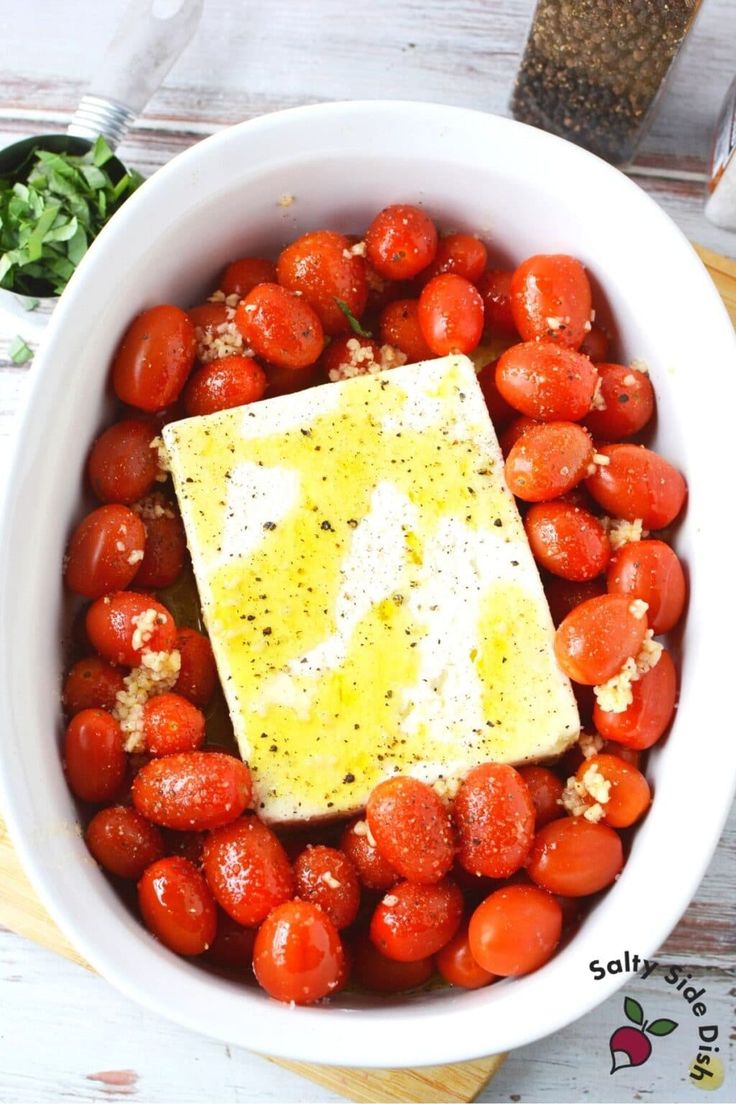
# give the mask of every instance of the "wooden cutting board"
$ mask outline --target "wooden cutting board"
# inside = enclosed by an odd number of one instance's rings
[[[473,1100],[502,1065],[505,1055],[498,1055],[475,1061],[444,1066],[391,1070],[359,1070],[269,1059],[359,1104],[376,1104],[398,1102],[433,1104],[437,1102],[468,1102]],[[39,901],[18,860],[2,819],[0,819],[0,924],[89,969],[88,965],[58,929]],[[736,327],[736,262],[697,245],[696,249],[711,275],[733,322]]]

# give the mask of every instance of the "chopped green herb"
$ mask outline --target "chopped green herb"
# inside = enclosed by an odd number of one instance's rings
[[[347,319],[353,332],[363,337],[372,338],[372,333],[364,329],[358,319],[354,316],[347,303],[342,299],[335,297],[335,302]]]
[[[34,354],[32,350],[20,336],[16,336],[11,343],[9,350],[9,356],[13,363],[17,365],[21,365],[32,359]]]
[[[106,168],[114,153],[101,136],[88,152],[82,155],[38,149],[13,179],[0,179],[0,287],[30,296],[60,294],[91,242],[109,218],[143,180],[137,172],[127,172],[119,178],[114,165]]]

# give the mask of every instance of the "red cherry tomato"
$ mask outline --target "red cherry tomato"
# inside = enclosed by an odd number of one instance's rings
[[[646,616],[638,616],[636,611],[632,612],[632,601],[624,596],[607,594],[582,603],[565,618],[557,630],[555,640],[555,652],[558,662],[568,677],[583,684],[594,685],[604,683],[619,672],[628,658],[636,656],[641,649],[648,626]]]
[[[463,909],[463,897],[457,886],[449,878],[435,884],[422,885],[406,881],[394,886],[377,905],[370,923],[370,937],[380,952],[390,958],[404,962],[421,960],[437,952],[453,937],[461,922]]]
[[[544,580],[544,586],[545,592],[555,626],[557,627],[571,611],[583,602],[606,593],[606,585],[602,577],[584,582],[573,582],[556,577],[551,577]]]
[[[400,875],[412,881],[427,884],[437,882],[447,874],[452,866],[454,851],[452,827],[449,814],[441,799],[429,785],[416,779],[403,776],[395,776],[377,785],[369,797],[366,809],[366,819],[379,851]]]
[[[384,891],[399,880],[399,874],[382,854],[374,844],[368,830],[366,821],[356,817],[345,829],[342,835],[340,846],[353,864],[364,887],[371,890]]]
[[[677,624],[683,614],[686,598],[686,583],[683,568],[677,556],[670,546],[658,540],[645,540],[626,544],[615,553],[607,573],[608,592],[645,600],[648,605],[647,615],[649,626],[656,635],[667,633]]]
[[[250,803],[252,792],[250,771],[244,763],[230,755],[212,751],[195,751],[165,756],[154,760],[141,768],[134,781],[131,792],[134,806],[153,823],[178,831],[215,829],[230,823],[240,816]]]
[[[318,316],[307,302],[277,284],[268,283],[259,285],[250,291],[236,308],[235,323],[247,343],[257,355],[277,367],[289,369],[302,369],[316,362],[323,350],[324,332]]]
[[[123,746],[123,736],[119,725],[110,714],[100,709],[84,709],[75,715],[67,726],[63,744],[63,755],[68,785],[74,794],[83,801],[95,804],[100,804],[112,800],[118,792],[124,780],[127,762]]]
[[[286,853],[276,834],[255,816],[247,816],[212,833],[205,846],[204,865],[205,875],[219,905],[236,921],[246,926],[255,926],[261,923],[272,909],[291,898],[295,891],[294,875]]]
[[[419,301],[414,299],[398,299],[385,306],[381,314],[379,323],[381,342],[397,348],[407,356],[408,363],[416,363],[433,358],[433,353],[425,339],[420,326],[418,310]]]
[[[256,930],[243,927],[221,910],[218,910],[216,935],[206,954],[207,959],[219,966],[245,972],[248,976],[252,969],[253,953],[256,934]]]
[[[641,750],[647,749],[659,740],[670,724],[674,711],[677,692],[677,678],[675,666],[669,653],[664,650],[655,666],[645,673],[632,684],[633,701],[624,712],[616,713],[604,711],[596,702],[593,712],[593,721],[601,735],[626,747]]]
[[[273,261],[267,259],[255,257],[246,257],[235,260],[228,265],[223,272],[219,282],[219,288],[226,296],[235,295],[242,299],[256,286],[263,283],[277,283],[276,272],[276,267]]]
[[[576,772],[577,779],[583,783],[591,771],[609,783],[609,798],[602,806],[605,814],[601,822],[613,828],[627,828],[643,817],[651,802],[651,790],[645,777],[637,768],[618,756],[607,754],[596,754],[584,760]],[[596,801],[595,797],[590,796],[587,803],[592,806]]]
[[[356,318],[360,318],[366,308],[367,290],[364,258],[352,254],[348,237],[332,231],[322,230],[304,234],[284,249],[277,260],[277,279],[279,284],[293,292],[299,292],[319,317],[325,333],[333,335],[348,332],[351,327],[345,314],[336,301],[342,301]]]
[[[168,857],[156,861],[146,869],[138,884],[138,901],[144,922],[151,932],[169,949],[182,956],[196,956],[206,951],[216,936],[216,908],[210,892],[201,874],[190,862],[180,857]]]
[[[638,432],[649,422],[654,411],[655,399],[653,387],[648,376],[639,370],[617,364],[599,363],[597,367],[601,381],[599,395],[602,408],[593,408],[585,419],[585,424],[597,439],[611,441],[630,436]]]
[[[568,492],[584,478],[593,459],[593,444],[586,430],[572,422],[551,422],[528,427],[511,447],[506,460],[506,480],[511,492],[523,500],[531,502],[546,501]]]
[[[587,356],[595,363],[599,363],[605,360],[608,351],[609,341],[609,337],[602,327],[593,325],[589,331],[587,331],[580,346],[579,351]]]
[[[176,635],[176,627],[169,611],[152,596],[128,591],[121,591],[96,600],[88,609],[86,617],[86,629],[90,642],[101,657],[112,663],[130,666],[139,665],[143,650],[170,651],[174,646]]]
[[[184,393],[184,406],[188,416],[205,415],[251,403],[262,398],[267,386],[266,373],[253,357],[234,355],[209,361],[196,370],[189,380]]]
[[[492,421],[497,434],[502,433],[517,416],[517,412],[511,407],[501,395],[496,385],[495,376],[497,361],[494,360],[484,366],[478,373],[478,381]]]
[[[516,443],[531,427],[543,424],[524,415],[515,418],[503,432],[499,438],[499,442],[503,456],[507,458],[513,447]]]
[[[264,398],[271,398],[279,395],[296,393],[318,382],[322,382],[320,368],[320,359],[318,361],[303,368],[291,368],[266,364],[264,368],[267,380],[267,387]]]
[[[228,307],[224,301],[208,301],[188,309],[188,314],[196,330],[211,334],[221,325],[226,324],[228,320]]]
[[[546,341],[531,341],[512,346],[499,356],[496,372],[496,384],[501,394],[508,403],[521,413],[540,421],[579,421],[590,411],[598,377],[596,368],[588,358],[568,348]]]
[[[483,301],[475,286],[461,276],[451,273],[434,276],[423,289],[419,299],[418,314],[419,324],[423,337],[435,355],[443,356],[453,353],[469,353],[478,345],[483,331]]]
[[[512,272],[503,270],[487,270],[476,283],[483,299],[484,307],[484,322],[486,332],[490,335],[501,334],[505,335],[516,334],[516,329],[510,299]]]
[[[600,521],[587,511],[564,501],[553,501],[533,505],[525,515],[524,525],[533,555],[539,564],[550,572],[572,581],[587,581],[601,574],[607,567],[611,554],[610,541]]]
[[[112,425],[96,439],[90,452],[87,468],[89,480],[95,495],[102,502],[130,504],[145,496],[155,481],[158,470],[157,451],[150,446],[157,433],[156,428],[148,421],[140,419],[125,419]]]
[[[334,337],[324,351],[319,361],[322,374],[333,381],[378,370],[381,358],[380,346],[376,341],[356,334]]]
[[[591,289],[584,267],[575,258],[565,255],[535,255],[526,260],[515,270],[511,283],[511,308],[517,330],[525,341],[548,340],[573,349],[579,348],[586,334],[586,325],[590,326],[591,308]]]
[[[361,933],[355,941],[354,952],[354,975],[361,987],[370,991],[385,993],[397,993],[421,987],[427,982],[434,972],[433,959],[430,957],[411,962],[401,962],[385,957],[374,945],[367,933]]]
[[[124,335],[113,360],[112,379],[114,390],[123,402],[148,412],[159,411],[176,401],[193,366],[196,342],[193,323],[186,313],[175,306],[161,305],[142,312],[132,322]]]
[[[146,868],[165,854],[164,840],[158,828],[150,823],[137,811],[128,807],[119,805],[100,810],[90,822],[85,833],[86,843],[95,860],[106,870],[117,877],[136,880],[140,878]]]
[[[472,956],[483,969],[500,976],[517,976],[536,970],[550,959],[559,941],[562,929],[562,910],[555,898],[532,885],[510,885],[494,892],[481,903],[472,915],[469,926],[469,945]]]
[[[587,479],[586,485],[595,500],[609,514],[629,520],[641,519],[644,527],[649,530],[664,528],[676,519],[683,507],[687,489],[684,478],[666,459],[644,447],[631,444],[615,444],[601,447],[598,452],[609,459],[609,464],[596,465],[594,473]]]
[[[75,663],[66,678],[62,698],[66,712],[72,716],[84,709],[95,708],[112,711],[117,702],[117,694],[125,689],[124,672],[96,656],[89,656]]]
[[[145,519],[146,538],[145,553],[136,576],[136,586],[160,590],[174,583],[183,570],[187,553],[185,533],[181,519],[168,505],[160,515]]]
[[[259,984],[275,999],[302,1005],[311,1003],[336,991],[344,982],[345,958],[341,940],[333,924],[320,908],[310,902],[302,901],[290,901],[276,907],[260,927],[255,940],[253,959],[253,969]]]
[[[506,764],[485,763],[473,768],[463,780],[454,802],[453,814],[459,838],[459,861],[471,873],[496,878],[508,877],[522,866],[527,856],[534,834],[535,812],[533,801],[527,786],[518,771]]]
[[[468,925],[464,924],[455,935],[436,955],[436,965],[439,973],[447,983],[454,986],[471,990],[486,986],[496,979],[496,975],[485,970],[475,961],[470,950],[468,931]]]
[[[205,738],[205,719],[203,713],[183,697],[175,693],[164,693],[148,699],[144,704],[142,724],[146,751],[153,756],[163,756],[186,752],[195,751],[201,747]]]
[[[535,811],[535,831],[550,821],[564,815],[564,811],[560,803],[564,787],[557,775],[547,768],[535,765],[520,766],[518,772],[528,789]]]
[[[356,919],[360,903],[360,884],[353,864],[343,852],[331,847],[308,845],[297,858],[294,867],[297,895],[304,900],[310,900],[324,911],[338,930],[348,926]]]
[[[411,279],[434,260],[438,246],[437,230],[431,219],[420,209],[411,205],[399,204],[384,208],[372,221],[365,235],[368,261],[379,275],[392,280],[402,280]]]
[[[145,530],[139,518],[126,506],[110,504],[100,507],[87,515],[74,531],[67,550],[65,580],[70,589],[86,597],[95,598],[107,593],[127,587],[137,573],[145,542]]]
[[[567,897],[587,896],[605,888],[613,882],[622,869],[624,860],[621,839],[613,829],[603,824],[591,822],[583,818],[567,817],[548,823],[537,833],[527,865],[528,872],[535,883],[552,893]]]
[[[217,684],[217,671],[211,645],[207,637],[193,629],[181,628],[178,632],[174,648],[180,652],[181,664],[175,687],[176,693],[181,695],[200,709],[205,709],[213,697]]]
[[[475,284],[483,275],[487,261],[487,249],[481,240],[472,234],[454,233],[439,239],[434,261],[421,274],[420,278],[424,284],[438,274],[453,273]]]

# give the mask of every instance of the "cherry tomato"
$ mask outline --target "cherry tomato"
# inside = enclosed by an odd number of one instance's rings
[[[268,364],[264,365],[267,381],[265,398],[271,398],[279,395],[296,393],[316,383],[321,381],[320,360],[303,368],[276,367]]]
[[[260,928],[256,937],[253,956],[253,969],[259,984],[275,999],[302,1005],[311,1003],[334,992],[344,983],[345,961],[344,950],[338,933],[328,916],[318,907],[310,902],[297,900],[284,903],[274,908]]]
[[[497,976],[517,976],[536,970],[550,959],[559,941],[562,929],[562,910],[557,899],[533,885],[511,885],[493,892],[477,907],[470,920],[468,932],[470,953],[482,968]]]
[[[411,962],[401,962],[385,957],[375,946],[367,933],[360,933],[354,942],[354,975],[361,987],[370,991],[388,994],[402,992],[421,987],[428,981],[434,972],[434,963],[431,957]]]
[[[589,434],[583,428],[572,422],[551,422],[532,426],[525,430],[512,446],[506,460],[506,480],[510,490],[518,497],[529,502],[546,501],[566,493],[576,486],[586,474],[593,458],[593,446]]]
[[[322,352],[324,344],[324,332],[317,314],[307,302],[277,284],[269,283],[259,285],[250,291],[236,308],[235,323],[247,343],[257,355],[277,367],[289,369],[302,369],[315,363]]]
[[[478,345],[483,331],[483,300],[474,285],[462,277],[453,273],[445,273],[432,278],[421,292],[418,309],[419,324],[423,337],[435,355],[444,356],[453,353],[469,353]]]
[[[654,391],[648,375],[636,369],[613,363],[598,363],[597,368],[601,379],[599,395],[603,407],[592,409],[585,419],[585,424],[597,439],[611,441],[630,436],[640,431],[651,419],[655,404]]]
[[[450,985],[471,990],[486,986],[495,980],[496,976],[482,968],[474,959],[469,947],[468,925],[464,924],[455,935],[436,955],[436,966],[443,979]]]
[[[165,756],[152,761],[141,768],[134,781],[131,792],[134,806],[153,823],[179,831],[215,829],[236,820],[250,803],[252,792],[250,771],[242,761],[224,753],[209,751],[196,751]]]
[[[597,382],[597,370],[589,359],[571,349],[546,341],[531,341],[526,343],[513,345],[499,356],[496,372],[496,384],[501,394],[509,404],[521,413],[541,421],[579,421],[589,412]]]
[[[184,393],[184,406],[188,416],[204,415],[254,402],[263,397],[267,384],[266,373],[253,357],[234,355],[213,360],[203,365],[195,371],[189,380]]]
[[[140,419],[125,419],[112,425],[95,440],[88,459],[87,472],[94,493],[101,502],[130,504],[145,496],[155,481],[158,470],[157,451],[150,446],[157,433],[155,427],[148,421]]]
[[[564,501],[554,501],[533,505],[525,515],[524,525],[533,555],[539,564],[550,572],[568,580],[580,582],[590,580],[601,574],[607,567],[611,554],[610,541],[600,521],[587,511]]]
[[[472,873],[495,878],[508,877],[522,866],[527,856],[534,835],[535,809],[528,787],[517,770],[506,764],[485,763],[474,768],[466,775],[455,798],[453,813],[459,839],[459,862]]]
[[[219,905],[236,921],[246,926],[255,926],[261,923],[272,909],[291,898],[295,891],[295,880],[286,852],[274,832],[255,816],[247,816],[212,833],[205,846],[204,855],[205,875]]]
[[[434,260],[438,246],[438,237],[436,228],[430,217],[414,205],[396,204],[385,208],[373,219],[365,235],[368,260],[379,275],[392,280],[402,280],[411,279]]]
[[[138,884],[138,902],[145,925],[169,949],[182,956],[196,956],[206,951],[215,938],[217,917],[214,901],[204,879],[197,869],[185,859],[176,856],[159,859],[146,869]]]
[[[379,323],[381,342],[397,348],[407,356],[408,363],[416,363],[433,358],[433,353],[425,339],[420,326],[418,309],[419,301],[414,299],[398,299],[385,306],[381,314]]]
[[[535,831],[550,821],[564,815],[564,811],[560,803],[564,787],[561,780],[549,769],[541,766],[533,765],[519,767],[518,772],[528,789],[535,811]]]
[[[632,521],[640,518],[644,527],[649,530],[664,528],[674,521],[684,506],[687,488],[684,478],[670,463],[658,454],[644,447],[631,444],[615,444],[601,447],[598,452],[609,459],[609,464],[596,465],[594,473],[587,479],[586,486],[594,498],[607,513]]]
[[[110,504],[100,507],[86,516],[73,533],[67,550],[65,580],[70,589],[86,597],[96,598],[106,593],[125,588],[133,579],[138,569],[145,542],[145,530],[139,518],[127,506]]]
[[[434,261],[421,273],[421,279],[424,284],[438,274],[453,273],[475,284],[483,275],[487,261],[487,249],[481,240],[472,234],[454,233],[439,239]]]
[[[366,808],[366,819],[378,849],[400,875],[412,881],[425,884],[437,882],[449,872],[453,862],[454,844],[450,816],[441,799],[431,787],[420,780],[403,776],[394,776],[375,787],[370,796]]]
[[[63,755],[68,785],[74,794],[83,801],[95,804],[104,803],[114,798],[123,783],[127,762],[123,746],[123,736],[119,725],[110,714],[100,709],[84,709],[75,715],[67,726],[63,744]]]
[[[371,890],[384,891],[399,880],[399,874],[373,843],[366,822],[360,818],[356,818],[346,826],[341,838],[341,848],[354,865],[362,885]]]
[[[572,610],[583,602],[606,593],[605,580],[601,577],[584,582],[572,582],[556,577],[551,577],[544,580],[544,586],[545,592],[555,626],[556,628]]]
[[[164,512],[157,516],[146,518],[145,523],[146,540],[145,552],[135,579],[137,586],[155,589],[163,589],[174,583],[181,573],[185,564],[187,551],[185,534],[181,518],[167,507]]]
[[[677,677],[674,664],[668,651],[664,650],[655,666],[632,683],[633,701],[624,712],[616,713],[604,711],[596,702],[593,712],[593,721],[601,735],[622,745],[639,750],[647,749],[659,740],[670,724],[674,711],[677,692]]]
[[[648,605],[647,615],[649,626],[657,635],[669,632],[681,618],[686,600],[686,582],[682,566],[677,556],[670,546],[658,540],[645,540],[626,544],[615,553],[607,573],[608,592],[645,600]]]
[[[360,318],[366,308],[367,290],[364,258],[352,254],[349,239],[343,235],[332,231],[323,230],[304,234],[284,249],[277,260],[277,280],[280,285],[293,292],[299,292],[319,317],[325,333],[333,335],[347,332],[351,329],[346,315],[336,302],[341,300],[356,318]]]
[[[143,650],[170,651],[174,646],[176,635],[176,627],[169,611],[152,596],[129,591],[121,591],[98,599],[88,608],[85,622],[87,634],[91,643],[100,656],[112,663],[130,666],[139,665]]]
[[[203,713],[183,697],[175,693],[164,693],[148,699],[143,706],[142,725],[146,751],[153,756],[163,756],[197,750],[203,745],[205,737],[205,719]]]
[[[176,306],[160,305],[143,312],[135,318],[126,331],[115,355],[112,368],[112,381],[115,392],[120,399],[127,404],[149,412],[159,411],[176,401],[193,366],[196,343],[193,323],[186,313]]]
[[[535,883],[552,893],[567,897],[587,896],[605,888],[613,882],[622,869],[624,860],[621,839],[613,829],[601,823],[594,823],[582,818],[565,817],[548,823],[536,835],[527,866],[528,873]]]
[[[503,455],[507,458],[511,450],[516,443],[531,427],[541,425],[542,423],[522,415],[515,418],[502,433],[499,440],[500,447]]]
[[[517,416],[517,412],[506,401],[499,392],[495,382],[496,360],[494,360],[484,366],[478,373],[477,377],[492,421],[497,434],[502,433]]]
[[[323,910],[338,930],[348,926],[355,920],[360,904],[360,884],[353,864],[343,852],[331,847],[309,845],[297,858],[294,867],[297,895],[304,900],[310,900]]]
[[[181,664],[175,687],[175,691],[200,709],[205,709],[213,697],[217,684],[217,671],[211,645],[207,637],[193,629],[181,628],[178,632],[174,648],[180,652]]]
[[[212,334],[219,326],[228,323],[228,307],[224,301],[208,301],[188,309],[188,314],[196,330],[200,330]]]
[[[641,649],[648,626],[646,616],[638,616],[629,597],[607,594],[582,603],[568,615],[557,629],[555,640],[555,652],[558,663],[570,679],[588,685],[596,685],[606,682],[620,671],[628,658],[636,656]]]
[[[609,342],[609,337],[605,330],[599,326],[593,325],[589,331],[587,331],[579,348],[579,351],[587,356],[595,363],[599,363],[604,361],[608,352]]]
[[[485,330],[489,335],[502,334],[507,335],[516,333],[510,298],[512,272],[503,270],[487,270],[476,283],[484,304],[484,318]]]
[[[165,855],[164,840],[158,828],[150,823],[137,811],[128,807],[119,805],[103,809],[94,816],[86,829],[85,838],[88,847],[95,860],[106,870],[117,877],[138,880],[149,865]]]
[[[390,958],[404,962],[421,960],[440,950],[453,936],[461,923],[463,908],[462,893],[449,878],[430,885],[404,881],[393,887],[377,906],[370,922],[370,937],[380,952]]]
[[[219,281],[219,288],[226,296],[237,295],[242,299],[256,286],[263,283],[277,283],[276,266],[271,260],[255,257],[244,257],[231,262],[225,269]]]
[[[576,772],[577,779],[584,783],[586,775],[592,771],[610,784],[608,800],[602,806],[605,814],[602,822],[613,828],[627,828],[643,817],[651,802],[651,790],[645,777],[637,768],[618,756],[607,754],[597,754],[585,759]],[[596,799],[590,796],[589,805],[595,804]]]
[[[62,698],[65,709],[69,716],[73,716],[84,709],[97,708],[111,711],[117,703],[117,694],[125,689],[123,672],[96,656],[88,656],[74,664],[70,670],[65,681]]]
[[[591,289],[584,267],[575,258],[565,255],[536,255],[525,260],[514,272],[511,283],[511,308],[517,330],[525,341],[543,340],[552,341],[572,349],[579,348],[586,334],[586,324],[590,326],[591,308]]]

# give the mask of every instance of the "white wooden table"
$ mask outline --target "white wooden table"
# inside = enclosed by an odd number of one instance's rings
[[[218,127],[278,108],[327,99],[392,97],[435,100],[504,113],[534,0],[337,0],[207,0],[203,25],[121,150],[123,158],[147,174],[179,151]],[[0,930],[0,1103],[56,1104],[59,1100],[98,1101],[130,1096],[149,1104],[260,1101],[329,1101],[337,1097],[254,1056],[193,1035],[140,1010],[93,975]],[[609,1076],[608,1037],[623,1021],[621,993],[559,1035],[515,1052],[481,1098],[490,1101],[694,1101],[700,1094],[687,1079],[696,1036],[682,1014],[682,1000],[670,985],[636,980],[625,987],[649,1010],[681,1021],[681,1030],[661,1041],[647,1066]],[[736,257],[736,236],[712,227],[702,216],[703,179],[716,111],[733,74],[736,8],[733,0],[707,0],[631,173],[662,205],[692,239]],[[4,0],[0,13],[3,66],[0,76],[0,142],[64,127],[123,6],[122,0]],[[713,1099],[736,1099],[736,1055],[729,1052],[736,967],[736,816],[732,819],[697,897],[665,947],[661,961],[682,962],[707,991],[713,1021],[719,1024],[728,1079]],[[29,369],[1,358],[12,334],[0,334],[0,472]]]

